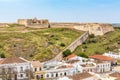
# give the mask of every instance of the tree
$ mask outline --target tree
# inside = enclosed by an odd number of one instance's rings
[[[5,54],[2,52],[0,55],[1,58],[5,58]]]
[[[71,54],[71,51],[68,49],[63,52],[63,57],[66,57]]]
[[[85,53],[81,53],[77,55],[83,57],[85,58],[89,58],[88,57]]]

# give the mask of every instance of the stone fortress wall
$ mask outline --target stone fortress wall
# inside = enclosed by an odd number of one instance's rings
[[[108,32],[113,31],[114,31],[114,29],[112,25],[110,24],[94,23],[52,23],[50,24],[52,28],[72,28],[78,30],[84,31],[88,31],[90,35],[91,34],[94,34],[95,36],[99,35],[103,35]]]
[[[108,32],[113,31],[114,31],[114,29],[112,25],[110,24],[96,23],[48,23],[50,22],[46,19],[42,20],[39,20],[36,18],[32,19],[18,19],[18,24],[23,25],[26,27],[37,28],[70,28],[83,31],[88,31],[90,35],[91,34],[94,34],[95,36],[99,35],[103,35]]]
[[[77,26],[74,26],[75,29],[85,31],[89,31],[89,34],[99,35],[103,35],[108,32],[113,31],[114,31],[114,29],[112,25],[111,24],[107,24],[93,23],[87,23],[85,24],[81,24]]]
[[[63,58],[63,51],[67,50],[68,49],[72,52],[80,45],[84,42],[85,42],[89,35],[89,32],[86,32],[78,38],[73,42],[66,48],[62,51],[54,58],[52,59],[55,60],[61,61]]]
[[[49,21],[46,19],[39,20],[36,18],[32,19],[18,19],[18,24],[23,25],[26,27],[37,28],[48,28],[49,26]]]

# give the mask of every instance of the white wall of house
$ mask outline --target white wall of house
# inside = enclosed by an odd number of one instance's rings
[[[107,52],[109,53],[104,53],[103,55],[111,57],[116,59],[120,59],[120,51],[119,53]]]
[[[111,71],[111,63],[110,62],[106,62],[104,63],[98,63],[97,66],[96,71],[99,72],[106,72]]]
[[[53,78],[57,78],[66,76],[75,74],[76,73],[76,69],[72,68],[67,68],[65,69],[59,69],[49,70],[45,70],[45,74],[43,75],[44,74],[38,74],[39,76],[44,75],[42,76],[46,79]]]
[[[14,71],[18,72],[17,73],[17,79],[24,79],[29,77],[26,75],[26,71],[27,69],[31,69],[31,64],[28,62],[24,62],[26,63],[20,63],[6,64],[2,64],[1,63],[0,68],[4,68],[3,67],[7,69],[10,68],[14,68]],[[14,79],[13,78],[13,80],[14,80]]]

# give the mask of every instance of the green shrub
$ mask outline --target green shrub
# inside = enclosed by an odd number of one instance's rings
[[[86,44],[86,42],[81,43],[84,44]]]
[[[0,56],[1,58],[5,58],[6,57],[4,53],[1,53]]]
[[[85,44],[83,47],[84,48],[88,48]]]
[[[29,57],[33,57],[35,55],[31,54],[30,53]]]
[[[85,53],[81,53],[79,54],[78,55],[78,56],[86,58],[88,58],[88,57]]]
[[[65,44],[63,43],[60,44],[61,47],[65,47]]]
[[[89,37],[90,38],[95,38],[95,35],[94,34],[90,34]]]
[[[71,53],[72,52],[68,49],[63,52],[63,57],[66,57],[70,55]]]
[[[96,43],[97,42],[93,37],[93,39],[89,39],[88,38],[87,43]]]
[[[101,52],[97,51],[95,51],[95,54],[103,54]]]

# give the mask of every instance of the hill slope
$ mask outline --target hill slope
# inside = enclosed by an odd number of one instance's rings
[[[120,48],[120,28],[115,28],[115,31],[114,32],[110,32],[106,34],[103,36],[99,36],[93,37],[95,36],[89,36],[89,37],[85,43],[80,46],[78,46],[76,50],[73,52],[77,54],[85,53],[86,55],[101,54],[105,52],[112,51],[115,49],[116,49]]]
[[[66,47],[72,42],[76,39],[82,34],[85,32],[82,32],[70,29],[58,28],[41,29],[37,29],[23,28],[19,28],[12,27],[8,28],[0,29],[1,30],[0,35],[0,54],[3,53],[7,56],[8,56],[12,55],[21,56],[28,59],[36,59],[42,61],[48,60],[52,58],[62,50]],[[17,32],[14,31],[19,31]],[[25,31],[27,32],[24,32]]]

